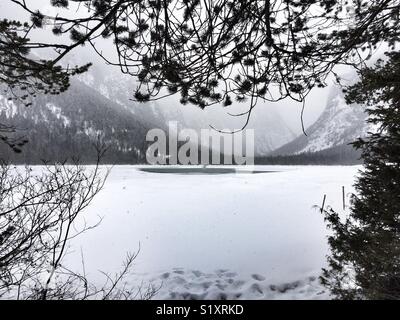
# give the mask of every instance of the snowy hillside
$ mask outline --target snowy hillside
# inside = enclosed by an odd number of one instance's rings
[[[346,145],[351,142],[355,141],[358,137],[363,136],[368,130],[368,125],[365,121],[367,116],[364,111],[364,107],[359,105],[347,105],[344,99],[344,95],[340,87],[335,87],[330,90],[327,106],[316,122],[306,130],[307,136],[303,134],[291,142],[278,149],[273,152],[274,155],[282,155],[297,154],[309,152],[316,152],[337,147]]]
[[[274,150],[292,141],[296,138],[295,134],[288,125],[277,112],[270,108],[267,114],[262,118],[258,117],[253,117],[250,122],[249,126],[255,129],[255,156],[261,156],[265,155]]]
[[[174,120],[181,121],[183,120],[181,114],[176,110],[171,111],[171,108],[161,108],[158,102],[152,101],[144,103],[139,103],[132,100],[134,94],[135,82],[132,77],[122,74],[119,68],[102,68],[95,65],[90,68],[88,72],[78,76],[79,79],[94,90],[100,95],[119,105],[135,115],[135,119],[151,124],[152,127],[165,128],[166,122]]]
[[[12,125],[18,129],[18,136],[26,136],[30,142],[24,146],[22,154],[15,154],[4,144],[0,144],[0,152],[2,156],[18,163],[39,163],[42,159],[50,161],[61,161],[76,155],[83,161],[92,162],[95,156],[92,146],[99,135],[110,148],[107,157],[108,161],[116,163],[134,163],[143,162],[146,148],[145,141],[145,136],[151,125],[143,121],[138,121],[133,114],[114,102],[100,95],[95,91],[78,80],[74,79],[70,89],[63,94],[52,96],[38,96],[29,108],[16,101],[11,101],[0,95],[0,123]]]
[[[93,59],[97,59],[89,71],[79,76],[80,80],[106,98],[123,107],[134,114],[136,119],[151,124],[152,126],[165,129],[169,121],[177,121],[180,128],[191,128],[199,131],[202,129],[209,129],[210,125],[218,129],[235,129],[240,128],[243,124],[244,118],[240,119],[228,115],[228,111],[223,108],[212,108],[204,110],[192,105],[183,105],[179,103],[179,97],[173,97],[158,101],[152,101],[144,103],[137,103],[131,100],[134,95],[135,81],[131,76],[122,74],[120,68],[107,66],[95,57],[89,57],[85,59],[81,57],[76,57],[72,60],[74,64],[82,64]],[[273,108],[269,108],[264,116],[253,116],[250,120],[249,124],[247,128],[255,130],[255,151],[256,155],[264,155],[293,140],[296,136],[279,114]],[[235,107],[229,111],[235,113]],[[259,108],[264,108],[268,106],[260,105]]]

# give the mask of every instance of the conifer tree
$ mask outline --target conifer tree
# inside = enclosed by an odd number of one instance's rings
[[[356,193],[352,197],[351,214],[343,221],[338,214],[331,209],[325,212],[328,223],[333,232],[329,239],[331,254],[329,258],[329,268],[323,271],[322,282],[327,285],[338,298],[347,299],[400,299],[400,52],[391,52],[386,63],[380,59],[373,68],[367,68],[361,72],[361,80],[356,84],[348,88],[346,98],[348,103],[362,103],[368,106],[369,121],[373,128],[366,138],[355,141],[354,146],[362,151],[362,158],[365,164],[355,185]]]

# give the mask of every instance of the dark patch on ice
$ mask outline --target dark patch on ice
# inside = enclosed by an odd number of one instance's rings
[[[279,171],[257,170],[248,170],[248,171],[240,169],[232,168],[225,168],[217,167],[219,168],[205,167],[195,167],[191,168],[185,167],[183,168],[171,167],[165,166],[167,167],[145,167],[137,168],[141,171],[151,173],[165,173],[170,174],[193,175],[203,175],[226,174],[238,173],[243,174],[251,174],[270,173],[277,172]]]

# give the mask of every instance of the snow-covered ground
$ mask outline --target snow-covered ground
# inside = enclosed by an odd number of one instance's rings
[[[86,272],[96,282],[104,279],[98,270],[113,272],[118,270],[127,251],[137,251],[140,242],[141,251],[135,263],[134,274],[128,279],[131,285],[151,282],[156,286],[161,286],[156,298],[171,299],[233,299],[237,298],[258,299],[329,299],[329,293],[319,284],[318,277],[325,263],[328,250],[326,239],[327,232],[321,213],[313,205],[321,205],[324,194],[328,195],[325,203],[342,212],[342,186],[345,186],[346,194],[351,192],[358,166],[257,166],[256,170],[275,171],[264,173],[247,173],[209,174],[199,175],[143,172],[136,166],[116,166],[112,170],[105,187],[87,210],[87,220],[93,223],[98,215],[104,219],[98,227],[74,239],[67,261],[73,268],[80,268],[81,248],[84,255]]]

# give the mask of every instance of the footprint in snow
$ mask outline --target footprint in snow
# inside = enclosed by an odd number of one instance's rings
[[[186,284],[187,282],[185,278],[177,276],[177,277],[174,278],[174,283],[180,285]]]
[[[213,283],[214,282],[205,282],[203,283],[202,284],[202,285],[204,289],[208,289]]]
[[[258,281],[264,281],[266,278],[263,276],[258,274],[254,274],[253,273],[252,278]]]
[[[237,275],[237,273],[233,272],[227,272],[229,273],[226,273],[223,275],[230,278],[238,276]]]
[[[183,275],[184,273],[184,271],[180,270],[174,270],[173,272],[177,274]]]
[[[260,284],[255,283],[251,285],[250,290],[254,293],[263,294],[263,292],[260,286],[258,285]]]
[[[199,277],[203,275],[203,273],[199,271],[195,270],[193,270],[192,273],[197,277]]]

